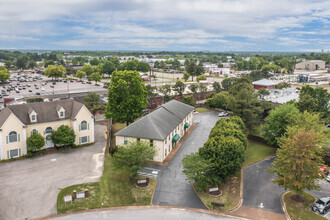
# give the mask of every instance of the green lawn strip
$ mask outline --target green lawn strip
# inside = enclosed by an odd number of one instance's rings
[[[221,208],[221,211],[227,211],[236,207],[240,200],[240,187],[241,177],[240,172],[235,175],[227,180],[225,184],[221,186],[222,188],[222,195],[219,197],[214,197],[210,196],[203,190],[196,188],[196,191],[204,203],[212,210],[219,210],[219,208],[214,208],[211,204],[211,202],[223,203],[226,207]],[[254,141],[249,141],[246,152],[245,161],[242,166],[245,166],[251,164],[260,160],[264,158],[275,154],[276,148],[271,147]]]
[[[75,185],[67,187],[61,190],[57,198],[57,211],[59,214],[64,212],[81,210],[97,208],[101,207],[100,196],[99,198],[100,192],[100,187],[99,182],[94,182],[96,183],[91,183]],[[84,192],[85,189],[89,189],[88,190],[89,195],[88,198],[77,199],[74,201],[65,203],[64,200],[64,196],[67,195],[72,195],[74,189],[78,192]]]
[[[157,180],[149,178],[150,186],[144,189],[136,187],[132,178],[130,177],[124,172],[113,167],[111,161],[112,157],[106,153],[105,158],[103,174],[99,182],[82,184],[67,187],[61,190],[58,196],[57,203],[58,214],[59,213],[97,208],[100,208],[103,202],[103,207],[134,206],[150,205],[151,199],[156,186]],[[70,203],[64,204],[64,196],[72,194],[73,190],[79,192],[83,192],[85,188],[89,190],[89,197],[85,199],[78,199]],[[115,133],[125,127],[125,124],[115,123],[112,128],[112,132]]]
[[[245,162],[243,163],[243,167],[244,166],[251,164],[260,160],[264,158],[275,154],[276,153],[276,149],[275,147],[271,147],[267,145],[257,142],[249,140],[247,148],[245,155]]]
[[[207,108],[199,107],[195,109],[197,110],[196,111],[200,113],[207,112],[209,111]]]
[[[323,220],[327,219],[309,210],[307,210],[308,207],[315,202],[315,198],[311,195],[307,193],[303,193],[303,195],[306,200],[305,202],[301,203],[294,200],[290,197],[295,193],[293,192],[289,192],[284,196],[284,200],[286,208],[287,211],[291,219],[311,219],[316,220],[321,219],[319,220]]]

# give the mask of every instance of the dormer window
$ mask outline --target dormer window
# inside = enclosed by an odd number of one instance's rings
[[[37,113],[33,110],[31,111],[30,111],[29,115],[30,113],[30,118],[31,122],[37,122]]]
[[[32,115],[31,119],[32,121],[36,121],[36,116],[34,115]]]
[[[58,113],[59,118],[65,118],[65,110],[62,106],[58,105],[57,104],[56,109]]]

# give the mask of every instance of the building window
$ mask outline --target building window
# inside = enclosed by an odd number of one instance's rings
[[[128,142],[128,137],[124,137],[124,144],[127,144]]]
[[[31,118],[32,122],[36,121],[36,116],[34,115],[33,114]]]
[[[15,131],[11,131],[8,136],[7,138],[8,140],[6,141],[10,143],[17,142],[19,141],[19,136]]]
[[[89,136],[86,136],[78,138],[80,139],[80,144],[87,143],[89,142]]]
[[[7,151],[7,157],[10,158],[19,157],[20,155],[20,149],[15,149]]]
[[[150,145],[152,148],[153,144],[153,140],[150,140]]]
[[[64,112],[62,110],[60,113],[60,118],[63,118],[64,116]]]
[[[52,128],[51,127],[47,127],[45,130],[44,134],[50,134],[52,130]]]
[[[37,133],[39,132],[35,129],[34,128],[31,132],[31,135],[35,134],[33,133]]]
[[[79,131],[80,130],[89,130],[89,126],[87,122],[86,121],[82,121],[80,125]]]
[[[165,149],[165,158],[167,155],[167,149]]]
[[[167,143],[167,137],[165,140],[165,146]]]

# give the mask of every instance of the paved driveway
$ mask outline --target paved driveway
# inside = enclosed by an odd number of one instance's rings
[[[0,165],[0,219],[20,219],[41,217],[56,213],[56,200],[60,189],[70,185],[98,181],[102,174],[104,157],[105,140],[103,135],[105,127],[97,123],[95,127],[96,143],[91,146],[63,152],[59,152],[43,156],[6,163]]]
[[[282,214],[284,213],[282,208],[281,201],[281,196],[285,191],[276,184],[271,183],[274,178],[275,180],[275,175],[271,174],[267,171],[272,165],[274,158],[272,158],[255,164],[244,169],[243,201],[242,205],[263,210]]]
[[[169,206],[173,206],[195,208],[206,209],[205,205],[201,201],[197,195],[194,191],[191,184],[186,180],[186,176],[182,172],[182,159],[184,156],[198,151],[199,148],[207,141],[209,133],[214,126],[218,118],[217,113],[213,112],[207,112],[194,115],[194,121],[199,122],[174,157],[167,167],[161,170],[160,174],[158,174],[157,181],[158,181],[154,197],[152,203],[154,205]]]

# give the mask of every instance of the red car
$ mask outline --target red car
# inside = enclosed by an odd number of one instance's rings
[[[325,166],[319,166],[321,172],[323,172],[327,177],[328,172],[329,174],[329,169]]]

